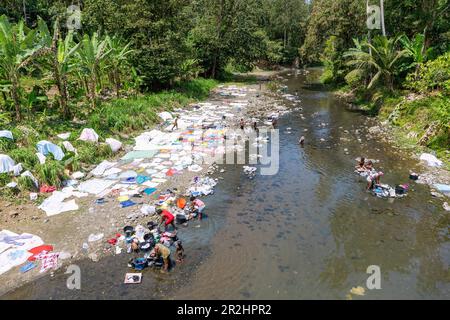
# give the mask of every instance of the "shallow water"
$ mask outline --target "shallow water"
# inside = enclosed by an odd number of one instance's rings
[[[67,289],[65,285],[67,276],[58,271],[54,277],[44,277],[5,295],[2,299],[102,299],[106,298],[123,299],[151,298],[180,299],[345,299],[352,287],[365,285],[369,275],[365,272],[369,265],[378,265],[381,269],[381,290],[366,290],[365,299],[450,299],[450,239],[449,235],[450,217],[443,209],[440,201],[432,199],[427,186],[412,184],[408,197],[391,201],[376,198],[365,191],[365,183],[353,173],[354,159],[361,155],[380,160],[375,166],[386,172],[383,182],[393,185],[408,182],[409,170],[416,168],[416,162],[404,158],[399,150],[378,141],[365,141],[365,116],[345,110],[344,105],[316,84],[320,71],[314,69],[306,76],[301,74],[286,76],[289,93],[299,93],[303,110],[294,111],[280,120],[280,169],[276,176],[258,176],[252,181],[242,174],[240,166],[227,166],[214,195],[206,198],[208,218],[201,222],[194,222],[181,232],[187,256],[184,265],[179,265],[168,275],[149,270],[144,271],[143,284],[129,286],[122,284],[126,268],[127,255],[106,258],[97,263],[86,261],[80,263],[82,274],[82,287],[80,291]],[[303,134],[306,138],[306,147],[300,148],[297,142]],[[287,126],[292,128],[291,134],[286,132]]]

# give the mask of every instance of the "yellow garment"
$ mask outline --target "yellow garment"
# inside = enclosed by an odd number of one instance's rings
[[[119,196],[118,199],[119,202],[123,202],[129,200],[129,197],[127,196]]]

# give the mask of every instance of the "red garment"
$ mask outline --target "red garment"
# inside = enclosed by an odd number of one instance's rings
[[[34,261],[36,260],[36,256],[43,252],[43,251],[47,252],[51,252],[54,249],[52,245],[40,245],[42,246],[35,247],[27,251],[29,252],[33,254],[33,255],[28,258],[28,261]]]
[[[168,176],[172,176],[178,172],[174,169],[172,168],[170,169],[166,172],[167,177]]]
[[[51,193],[55,191],[56,191],[56,187],[53,186],[43,185],[40,188],[40,192],[43,193]]]
[[[163,218],[164,221],[165,219],[165,224],[166,226],[170,224],[174,221],[174,215],[168,211],[167,210],[163,210],[161,214]]]

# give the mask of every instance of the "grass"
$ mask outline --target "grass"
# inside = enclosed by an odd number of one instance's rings
[[[402,132],[409,137],[410,144],[417,145],[427,130],[429,125],[435,123],[440,125],[440,128],[428,142],[427,147],[436,152],[437,156],[446,162],[448,167],[450,168],[450,103],[450,97],[439,95],[433,95],[418,98],[413,100],[395,99],[385,101],[380,113],[380,118],[384,120],[388,120],[394,125],[401,129]]]
[[[11,123],[1,128],[13,131],[14,141],[0,138],[0,153],[8,154],[17,163],[22,163],[24,170],[30,170],[40,183],[60,187],[63,180],[67,179],[66,170],[77,171],[81,168],[96,164],[107,158],[112,156],[111,148],[104,142],[106,138],[113,137],[122,141],[126,140],[124,134],[129,135],[147,129],[159,122],[158,113],[162,111],[170,111],[193,102],[206,99],[209,95],[210,90],[219,84],[216,80],[198,78],[187,82],[178,82],[173,89],[129,98],[116,99],[104,102],[93,111],[87,105],[74,110],[76,121],[64,121],[57,111],[28,114],[23,122],[18,125]],[[55,136],[65,132],[72,132],[68,140],[77,150],[78,155],[69,154],[64,150],[67,156],[61,161],[55,161],[50,154],[47,158],[46,164],[41,165],[36,155],[36,144],[41,140],[47,140],[62,146],[62,140]],[[15,178],[7,174],[0,174],[0,188],[13,180],[17,182],[21,192],[33,190],[32,180],[22,177]],[[99,136],[99,143],[93,143],[77,140],[83,128],[93,128]],[[16,196],[17,191],[2,189],[2,195],[9,196]]]

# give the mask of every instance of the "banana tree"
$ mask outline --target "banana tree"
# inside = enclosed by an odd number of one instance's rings
[[[118,98],[120,97],[121,77],[121,73],[124,66],[127,62],[128,56],[135,50],[129,49],[131,42],[124,45],[121,39],[117,37],[108,37],[107,40],[110,53],[108,57],[107,65],[109,69],[109,76],[114,87]]]
[[[421,66],[427,61],[429,56],[432,52],[434,48],[426,48],[426,40],[425,35],[426,31],[422,34],[416,34],[414,38],[410,39],[405,35],[401,36],[399,40],[405,50],[406,50],[407,54],[413,61],[410,65],[407,66],[407,69],[415,68],[415,76],[417,79],[417,76],[420,71]]]
[[[79,49],[77,51],[77,56],[79,59],[82,73],[87,80],[87,93],[86,91],[87,97],[90,101],[92,108],[95,108],[97,96],[96,88],[100,73],[99,66],[112,50],[107,47],[108,38],[101,40],[96,32],[91,36],[85,34],[81,40]]]
[[[74,69],[73,58],[80,45],[81,44],[75,44],[73,40],[73,30],[69,31],[64,39],[61,36],[59,24],[58,20],[54,23],[53,36],[51,36],[46,24],[40,24],[38,28],[44,36],[46,44],[45,48],[46,48],[51,57],[51,69],[58,88],[60,107],[62,108],[63,114],[66,119],[70,117],[68,82],[68,76],[72,71]]]
[[[14,104],[16,117],[17,122],[22,119],[20,101],[21,97],[20,72],[39,48],[36,44],[35,39],[36,31],[28,29],[25,25],[23,21],[19,21],[16,25],[10,23],[5,15],[1,15],[0,20],[0,75],[2,75],[6,81],[10,83],[10,94]]]

